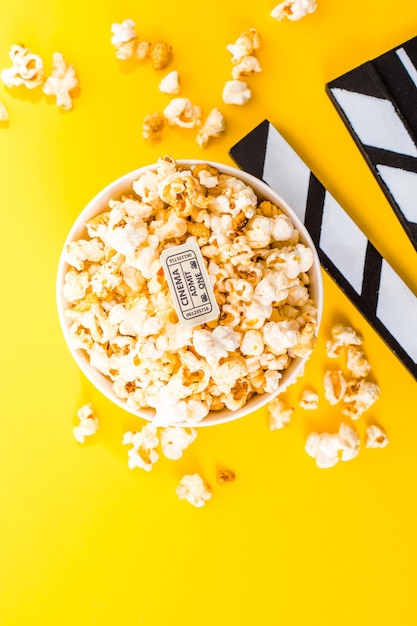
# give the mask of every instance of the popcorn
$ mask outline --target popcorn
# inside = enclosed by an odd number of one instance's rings
[[[195,473],[196,474],[190,474],[183,476],[176,490],[178,497],[186,500],[195,507],[203,507],[205,504],[212,496],[211,490],[199,474]]]
[[[332,339],[326,342],[326,353],[329,358],[336,358],[341,356],[347,347],[352,346],[358,346],[362,345],[363,341],[351,327],[338,323],[331,329]]]
[[[147,140],[153,141],[157,141],[161,139],[161,134],[165,124],[164,118],[157,112],[153,112],[145,116],[142,127],[142,137]]]
[[[111,42],[116,48],[116,57],[121,60],[128,60],[134,57],[137,47],[137,34],[135,28],[135,22],[130,19],[126,19],[121,24],[117,23],[112,24],[111,29],[112,35]]]
[[[232,55],[232,63],[235,65],[239,64],[246,57],[252,55],[253,52],[261,46],[262,41],[258,32],[255,28],[251,28],[244,32],[239,36],[234,44],[227,45],[226,48]]]
[[[192,128],[200,124],[202,114],[200,106],[194,106],[188,98],[173,98],[164,110],[163,114],[167,120],[170,126],[177,126],[185,128]]]
[[[73,428],[73,433],[76,440],[80,443],[84,443],[86,437],[94,435],[97,431],[99,426],[99,422],[98,418],[95,414],[91,403],[82,406],[77,412],[77,416],[79,419],[79,424]]]
[[[307,389],[303,391],[299,401],[299,406],[306,410],[316,410],[318,407],[319,397],[317,393]]]
[[[261,68],[260,64],[258,60],[255,56],[250,55],[243,57],[243,59],[232,68],[232,78],[237,80],[243,75],[248,75],[252,73],[256,73],[261,72]]]
[[[219,108],[213,108],[209,113],[205,121],[199,130],[196,139],[197,143],[201,148],[205,148],[209,141],[210,137],[219,137],[226,129],[226,124],[225,119]]]
[[[102,213],[86,222],[87,235],[65,246],[64,257],[68,265],[63,288],[67,304],[66,315],[70,323],[69,338],[71,347],[85,351],[91,366],[111,381],[114,393],[135,411],[145,408],[154,409],[153,426],[163,428],[174,426],[191,429],[205,418],[209,412],[226,408],[236,412],[255,395],[277,391],[283,372],[297,356],[308,354],[314,347],[318,313],[310,297],[308,271],[310,259],[294,227],[283,223],[292,240],[275,241],[272,235],[277,213],[271,209],[266,221],[257,212],[259,202],[252,188],[233,176],[221,174],[211,165],[200,163],[193,167],[179,165],[169,156],[158,160],[154,169],[144,171],[121,198],[110,200]],[[206,324],[185,328],[180,325],[160,260],[162,250],[185,242],[188,238],[198,242],[219,307],[219,318]],[[156,459],[156,446],[143,446],[141,436],[127,437],[133,446],[130,463],[148,469]],[[269,244],[259,249],[254,225],[258,223]],[[294,263],[286,263],[292,254],[298,258]],[[184,431],[174,431],[180,438],[184,440]],[[173,439],[171,448],[179,447]]]
[[[180,91],[179,79],[179,75],[177,70],[173,70],[166,75],[160,82],[158,87],[161,92],[169,94],[178,94]]]
[[[167,43],[163,41],[158,42],[150,46],[149,55],[153,66],[155,70],[160,70],[166,67],[170,60],[172,51],[172,47]]]
[[[286,401],[278,396],[271,401],[267,404],[268,416],[267,420],[269,429],[272,430],[282,429],[286,427],[290,422],[294,409],[288,405]]]
[[[250,89],[245,81],[233,79],[226,82],[223,90],[222,97],[223,101],[227,104],[232,104],[241,106],[245,104],[250,100],[252,95]]]
[[[195,428],[172,427],[162,428],[160,432],[160,441],[163,454],[169,459],[173,460],[177,460],[181,458],[185,449],[194,441],[197,436],[197,432]]]
[[[324,381],[324,387],[325,397],[332,406],[340,402],[344,397],[347,387],[347,383],[345,379],[341,370],[334,370],[325,372]]]
[[[220,484],[226,484],[232,482],[236,479],[236,475],[235,474],[232,470],[224,468],[219,468],[216,472],[216,481]]]
[[[295,21],[300,19],[306,15],[315,11],[317,7],[316,0],[285,0],[274,7],[270,15],[279,21],[285,18]]]
[[[1,70],[1,80],[9,88],[15,87],[23,85],[29,89],[33,89],[41,85],[44,81],[44,66],[43,61],[39,55],[32,53],[30,49],[26,48],[22,45],[12,45],[9,54],[13,67]]]
[[[366,437],[365,446],[368,448],[383,448],[387,446],[389,442],[389,440],[384,430],[380,427],[376,425],[371,425],[366,430]]]
[[[356,420],[376,402],[380,395],[380,388],[375,384],[363,379],[357,381],[355,380],[349,382],[347,386],[346,392],[343,397],[343,400],[346,404],[346,408],[343,409],[343,414],[349,417],[353,420]]]
[[[354,378],[366,378],[371,369],[371,367],[365,357],[362,349],[355,345],[347,346],[347,367],[351,373]]]
[[[157,435],[157,429],[155,425],[146,423],[140,431],[136,432],[126,432],[123,437],[122,443],[133,446],[128,450],[128,466],[131,470],[136,467],[141,468],[149,472],[160,457],[156,449],[159,442]]]
[[[8,112],[4,103],[0,102],[0,122],[4,122],[8,121],[9,117]]]
[[[58,52],[53,53],[52,75],[48,77],[43,85],[43,93],[48,96],[55,96],[57,106],[65,110],[70,110],[72,107],[72,101],[71,92],[78,86],[79,81],[75,71],[72,65],[68,66],[65,61],[63,55]]]
[[[339,460],[346,461],[351,460],[359,454],[360,445],[359,438],[355,431],[345,424],[341,423],[338,433],[333,434],[325,433],[318,434],[317,432],[310,433],[307,438],[305,446],[305,450],[309,456],[315,459],[317,467],[325,469],[332,467],[337,464]]]

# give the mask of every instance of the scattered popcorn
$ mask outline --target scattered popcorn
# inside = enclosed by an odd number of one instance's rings
[[[8,112],[5,105],[1,102],[0,103],[0,122],[4,122],[8,120],[9,118]]]
[[[267,417],[268,426],[270,430],[276,430],[284,428],[290,423],[291,417],[294,409],[288,405],[286,401],[278,396],[271,401],[267,404],[268,418]]]
[[[232,470],[224,468],[219,468],[216,472],[216,479],[219,484],[226,484],[232,482],[236,479],[236,475],[235,474]]]
[[[135,28],[135,22],[130,19],[126,19],[121,24],[117,23],[112,24],[111,29],[112,35],[111,42],[116,48],[116,57],[121,60],[128,60],[134,58],[138,44],[137,34]]]
[[[53,55],[52,75],[47,78],[43,86],[43,91],[46,96],[55,96],[57,106],[63,109],[68,110],[72,108],[72,100],[71,93],[79,84],[78,78],[73,67],[67,65],[62,54],[57,52],[56,51]]]
[[[178,70],[174,70],[169,73],[160,81],[159,86],[159,90],[164,93],[171,94],[177,94],[180,92],[179,77]]]
[[[240,62],[233,67],[232,72],[232,79],[239,79],[243,75],[249,75],[252,73],[256,73],[261,72],[261,67],[259,62],[257,58],[251,55],[247,55]]]
[[[150,58],[153,66],[155,70],[161,70],[167,66],[171,58],[172,51],[172,47],[167,43],[163,41],[160,41],[156,43],[151,45],[149,53]]]
[[[351,327],[345,326],[342,324],[337,324],[331,329],[332,339],[326,342],[326,350],[328,358],[337,358],[341,356],[348,346],[358,346],[362,345],[363,341]]]
[[[355,345],[347,346],[347,367],[351,373],[354,378],[366,378],[371,369],[371,367],[365,357],[363,350],[359,347]]]
[[[159,442],[156,425],[151,424],[145,424],[141,430],[137,432],[129,432],[125,433],[122,442],[124,444],[129,444],[133,447],[128,451],[128,465],[130,469],[137,467],[145,470],[149,472],[159,458],[159,453],[155,450]]]
[[[153,112],[145,116],[142,127],[142,137],[147,140],[153,141],[157,141],[161,139],[161,134],[165,124],[164,118],[157,112]]]
[[[181,458],[185,449],[194,441],[197,436],[197,430],[193,428],[173,427],[162,428],[160,432],[160,441],[163,454],[169,459],[173,460],[177,460]]]
[[[227,45],[226,49],[233,55],[231,60],[234,65],[241,63],[244,58],[252,55],[254,51],[260,47],[262,42],[258,31],[254,28],[250,28],[250,29],[242,33],[238,38],[234,44]]]
[[[73,428],[73,433],[76,440],[80,443],[84,443],[86,437],[94,435],[97,431],[99,426],[99,420],[95,414],[91,403],[82,406],[77,412],[77,416],[79,419],[79,424]]]
[[[119,200],[111,199],[102,213],[86,222],[86,237],[67,244],[63,253],[68,264],[64,286],[71,347],[85,351],[91,366],[111,380],[115,394],[134,410],[151,408],[156,411],[151,423],[156,427],[185,427],[190,430],[168,431],[162,437],[170,454],[178,455],[183,442],[192,440],[193,428],[211,412],[226,408],[233,411],[243,407],[253,395],[277,392],[282,373],[297,356],[310,354],[316,342],[317,310],[309,294],[309,272],[313,259],[306,251],[294,227],[289,228],[290,240],[274,240],[271,228],[279,214],[278,207],[269,206],[271,224],[264,223],[270,244],[262,248],[251,245],[253,226],[251,220],[262,206],[252,188],[233,176],[223,174],[211,165],[179,166],[170,156],[158,160],[154,169],[144,171]],[[219,318],[203,325],[185,328],[179,323],[160,258],[163,249],[186,242],[189,238],[198,242],[220,310]],[[142,446],[141,435],[126,435],[134,447],[130,455],[131,465],[149,468],[158,456],[154,446]],[[292,253],[299,261],[289,263]]]
[[[325,372],[324,381],[324,389],[325,397],[332,406],[340,402],[344,397],[347,387],[347,383],[345,378],[341,370],[334,370]]]
[[[306,410],[317,410],[318,407],[319,397],[317,393],[307,389],[302,392],[299,403],[300,407]]]
[[[366,437],[365,446],[368,448],[383,448],[387,446],[389,442],[389,440],[385,432],[380,426],[372,425],[366,429]]]
[[[211,490],[199,474],[184,475],[176,490],[178,497],[186,500],[195,507],[203,507],[205,504],[212,496]]]
[[[167,120],[170,126],[177,126],[185,128],[192,128],[200,124],[202,113],[200,106],[194,106],[188,98],[173,98],[164,110],[163,114]]]
[[[239,80],[230,80],[226,82],[223,91],[222,96],[224,103],[228,104],[232,104],[241,106],[247,103],[251,98],[251,91],[246,82]]]
[[[355,431],[342,422],[339,428],[339,432],[334,434],[313,432],[308,435],[305,446],[305,450],[309,456],[315,459],[317,466],[324,469],[332,467],[337,464],[339,460],[346,461],[351,460],[359,454],[360,445],[359,438]]]
[[[342,400],[346,403],[346,407],[342,410],[343,414],[349,417],[353,420],[356,420],[376,402],[380,395],[380,390],[377,384],[368,381],[364,379],[353,380],[348,383],[346,391]]]
[[[15,87],[23,85],[29,89],[33,89],[41,85],[44,80],[44,65],[40,56],[31,52],[29,49],[21,45],[12,45],[9,54],[13,67],[1,70],[1,80],[9,88]]]
[[[226,129],[226,124],[225,119],[221,111],[217,108],[213,108],[209,113],[205,121],[202,126],[199,130],[196,139],[197,143],[201,148],[205,148],[209,141],[210,137],[219,137]]]
[[[294,21],[302,18],[308,14],[314,12],[317,7],[316,0],[285,0],[274,7],[270,15],[279,21],[285,18],[287,18]]]

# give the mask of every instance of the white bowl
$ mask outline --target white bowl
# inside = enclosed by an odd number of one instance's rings
[[[317,332],[321,321],[323,302],[323,287],[320,263],[314,244],[304,225],[295,213],[282,198],[265,183],[253,176],[236,168],[214,162],[199,160],[175,160],[178,166],[191,166],[204,163],[211,165],[222,173],[236,177],[251,186],[260,200],[268,200],[277,205],[288,215],[299,232],[301,241],[312,249],[314,258],[313,267],[309,270],[310,280],[310,294],[317,309]],[[148,421],[152,420],[155,413],[154,409],[146,409],[136,410],[127,405],[125,401],[117,397],[112,388],[112,381],[90,365],[88,355],[82,350],[74,350],[69,343],[70,322],[65,315],[65,310],[68,306],[63,294],[64,279],[68,266],[62,254],[58,264],[57,281],[57,305],[59,318],[65,340],[74,359],[85,376],[104,396],[123,409]],[[93,198],[81,212],[72,227],[65,241],[63,250],[68,243],[87,236],[85,224],[91,218],[107,210],[109,199],[118,199],[124,193],[132,191],[132,183],[148,169],[154,170],[157,164],[151,164],[128,173],[108,185]],[[302,375],[305,364],[309,357],[294,358],[287,369],[283,371],[278,389],[273,394],[254,395],[241,409],[234,411],[226,409],[211,412],[196,426],[206,426],[219,424],[238,419],[260,408],[277,396]]]

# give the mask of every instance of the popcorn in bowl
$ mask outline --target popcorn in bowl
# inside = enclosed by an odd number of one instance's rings
[[[167,155],[154,164],[125,175],[98,194],[78,217],[65,242],[59,264],[57,290],[59,316],[66,341],[81,370],[102,393],[124,409],[159,426],[203,426],[236,419],[266,404],[299,376],[315,345],[321,316],[322,292],[320,264],[312,242],[301,221],[275,192],[256,178],[231,167],[210,162],[177,160]]]

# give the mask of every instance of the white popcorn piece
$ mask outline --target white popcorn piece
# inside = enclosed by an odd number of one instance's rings
[[[153,424],[146,424],[137,432],[126,432],[123,437],[122,443],[133,446],[128,451],[128,466],[131,470],[137,467],[149,472],[160,457],[156,449],[159,443],[156,426]]]
[[[163,93],[172,94],[180,94],[179,74],[177,70],[173,70],[163,77],[160,82],[158,86],[159,90]]]
[[[71,93],[78,85],[79,81],[76,72],[72,65],[68,65],[60,52],[53,52],[52,75],[46,78],[42,88],[45,95],[50,96],[55,96],[57,106],[65,110],[71,110],[73,103]]]
[[[346,348],[350,346],[360,346],[363,342],[362,338],[350,327],[340,323],[333,326],[331,330],[332,339],[326,342],[326,353],[329,358],[336,358],[342,355]]]
[[[346,461],[351,460],[356,457],[359,453],[360,447],[360,443],[359,438],[356,432],[351,428],[342,422],[339,428],[339,436],[341,457],[340,457],[342,461]]]
[[[262,334],[259,330],[251,329],[253,330],[248,330],[244,333],[241,344],[240,349],[243,354],[247,356],[258,356],[262,354],[264,350],[264,342]]]
[[[222,99],[225,104],[231,104],[240,106],[244,105],[250,101],[252,94],[250,89],[245,81],[233,79],[233,80],[226,81],[222,94]]]
[[[227,357],[229,352],[233,351],[239,346],[240,340],[240,334],[228,327],[218,325],[212,332],[198,329],[193,331],[193,343],[195,351],[201,356],[205,357],[208,363],[216,366],[219,360],[224,357]]]
[[[196,438],[197,436],[197,430],[193,428],[176,427],[172,426],[173,427],[163,428],[160,431],[160,441],[162,452],[168,459],[177,460],[183,456],[183,453]]]
[[[361,378],[360,380],[353,380],[348,383],[346,391],[343,397],[343,401],[346,403],[346,407],[342,410],[343,414],[349,417],[353,420],[356,420],[372,406],[378,399],[380,395],[380,389],[378,385]]]
[[[315,392],[307,389],[302,392],[299,402],[300,407],[306,410],[317,410],[319,402],[319,395]]]
[[[200,148],[205,148],[207,145],[211,137],[218,138],[226,131],[226,122],[223,113],[215,106],[209,113],[206,119],[197,134],[196,141]]]
[[[286,401],[282,398],[278,396],[268,403],[267,406],[268,415],[267,419],[267,423],[270,430],[276,430],[285,428],[290,423],[294,408],[290,407]]]
[[[31,52],[31,50],[21,45],[12,45],[9,54],[10,59],[12,62],[12,67],[1,70],[1,80],[8,88],[17,87],[23,85],[29,89],[33,89],[41,85],[44,81],[44,63],[40,56]]]
[[[315,459],[316,464],[319,468],[326,469],[335,466],[340,460],[345,461],[351,460],[359,454],[360,446],[359,438],[356,432],[345,424],[341,423],[338,433],[330,434],[325,432],[320,434],[316,432],[310,433],[307,438],[305,446],[305,450],[309,456]]]
[[[94,411],[91,402],[82,406],[77,412],[77,416],[79,420],[79,424],[73,428],[73,433],[76,440],[80,443],[84,443],[86,437],[92,436],[97,432],[99,425],[99,420]]]
[[[358,379],[361,378],[366,378],[371,369],[370,363],[366,360],[363,350],[359,347],[354,345],[347,347],[347,367],[350,371],[353,377]]]
[[[245,76],[249,75],[253,73],[257,73],[261,72],[261,67],[259,61],[256,57],[252,55],[244,56],[241,61],[235,65],[232,69],[232,79],[238,80],[241,76]]]
[[[255,28],[251,28],[239,35],[239,36],[234,44],[227,45],[226,48],[232,55],[231,62],[235,65],[239,64],[245,57],[252,55],[252,53],[260,47],[262,42],[261,38],[258,32]]]
[[[3,104],[5,103],[0,102],[0,122],[4,122],[8,121],[9,117],[9,115],[5,105]]]
[[[383,448],[387,446],[389,442],[388,436],[384,430],[380,426],[374,425],[370,425],[366,430],[366,434],[365,447],[370,448]]]
[[[116,57],[121,60],[127,60],[132,59],[135,55],[138,43],[136,30],[135,29],[135,22],[129,18],[120,23],[114,23],[111,27],[111,34],[112,32],[111,42],[116,48]]]
[[[184,128],[193,128],[201,123],[202,112],[200,107],[192,104],[188,98],[174,98],[164,109],[163,114],[170,126],[178,126]]]
[[[316,10],[317,6],[316,0],[285,0],[274,7],[270,15],[279,21],[285,18],[294,21],[298,20],[310,13],[312,13]]]
[[[188,474],[183,476],[176,490],[179,499],[184,499],[197,508],[203,507],[208,500],[212,497],[212,493],[209,487],[199,474],[195,473],[196,474]]]
[[[324,378],[324,391],[325,397],[332,406],[338,403],[344,398],[347,388],[347,382],[341,370],[330,370],[325,373]]]

